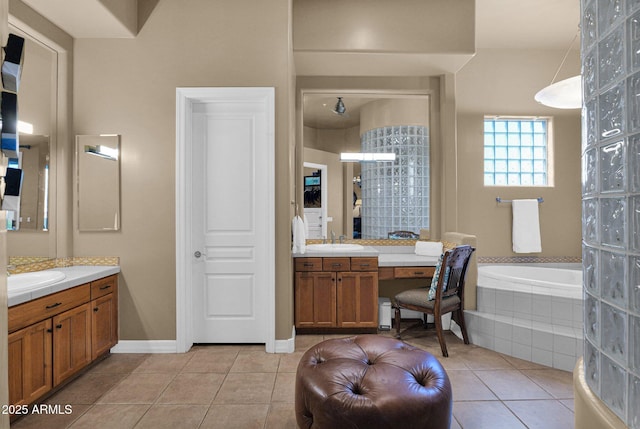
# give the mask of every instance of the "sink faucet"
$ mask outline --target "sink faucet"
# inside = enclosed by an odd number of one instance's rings
[[[339,239],[340,244],[342,244],[344,240],[346,237],[345,235],[341,235],[340,234]]]
[[[331,230],[331,244],[335,244],[335,234],[333,230]]]

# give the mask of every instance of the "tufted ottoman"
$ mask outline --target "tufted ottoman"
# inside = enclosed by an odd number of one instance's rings
[[[327,429],[357,428],[364,429],[386,428],[391,429],[407,429],[416,428],[445,429],[450,427],[452,408],[452,392],[449,378],[438,360],[429,353],[392,338],[373,335],[361,335],[348,338],[327,340],[312,347],[304,354],[299,363],[296,376],[295,408],[297,424],[300,428]]]

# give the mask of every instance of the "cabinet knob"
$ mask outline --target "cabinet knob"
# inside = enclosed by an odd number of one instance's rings
[[[63,325],[61,324],[57,324],[56,327],[57,329],[61,329]]]
[[[93,310],[94,312],[98,312],[99,310],[98,306],[97,308],[96,306]]]
[[[47,334],[48,333],[52,333],[53,331],[53,330],[49,328],[50,329],[46,329]]]
[[[111,287],[111,285],[105,285],[99,288],[101,290],[105,290]]]
[[[49,305],[46,306],[46,309],[51,309],[59,306],[63,304],[60,302],[56,302],[56,303]]]

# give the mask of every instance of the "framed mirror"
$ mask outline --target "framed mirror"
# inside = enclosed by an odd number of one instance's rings
[[[120,135],[77,135],[76,140],[76,155],[78,226],[79,231],[116,231],[120,229]]]

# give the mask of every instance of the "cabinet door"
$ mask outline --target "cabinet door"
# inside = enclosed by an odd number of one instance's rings
[[[52,325],[51,318],[14,332],[8,336],[8,367],[9,403],[13,405],[25,405],[34,402],[37,398],[51,390],[52,386],[52,369],[51,365],[52,347],[51,329]]]
[[[114,294],[111,293],[94,300],[91,303],[92,310],[91,325],[91,343],[92,341],[91,354],[93,361],[101,355],[109,351],[117,342],[117,305]]]
[[[298,327],[336,327],[336,273],[332,272],[296,272],[295,281],[295,325]]]
[[[91,360],[91,307],[89,301],[87,303],[72,309],[53,317],[53,379],[54,387],[89,364]]]
[[[377,327],[378,323],[378,276],[377,272],[344,272],[338,273],[337,290],[337,321],[339,327]]]

